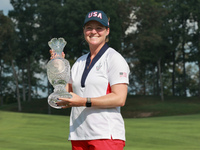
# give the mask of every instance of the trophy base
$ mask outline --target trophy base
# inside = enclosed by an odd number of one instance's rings
[[[55,92],[49,95],[48,100],[48,104],[52,107],[56,109],[60,109],[64,106],[57,106],[57,104],[56,103],[60,101],[61,101],[63,100],[58,100],[58,98],[72,98],[72,95],[69,93],[65,91],[66,92]]]

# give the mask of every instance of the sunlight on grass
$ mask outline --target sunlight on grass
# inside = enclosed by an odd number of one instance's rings
[[[189,115],[188,116],[184,116],[162,117],[147,118],[137,119],[127,119],[125,120],[126,124],[126,135],[127,139],[126,146],[125,150],[177,150],[181,150],[185,149],[190,150],[199,150],[200,146],[200,129],[200,119],[199,121],[200,115]]]
[[[59,150],[71,150],[71,143],[67,140],[69,131],[69,117],[67,116],[44,115],[36,114],[16,113],[10,112],[0,111],[0,150]],[[200,115],[190,115],[186,116],[160,117],[145,118],[135,119],[125,119],[126,131],[126,136],[127,140],[124,150],[181,150],[185,149],[190,150],[199,150],[200,144],[200,131],[199,133],[200,125]]]
[[[71,149],[71,144],[67,141],[69,130],[68,131],[69,125],[69,117],[61,116],[40,115],[36,114],[15,113],[5,112],[0,111],[0,141],[1,149],[3,150],[7,150],[11,149],[14,150],[36,150],[41,149],[46,150]]]

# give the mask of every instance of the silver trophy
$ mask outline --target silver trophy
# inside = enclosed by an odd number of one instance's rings
[[[54,51],[54,59],[50,60],[47,65],[47,74],[49,82],[53,85],[54,89],[54,92],[48,96],[48,102],[50,106],[54,108],[59,109],[61,108],[61,106],[57,106],[56,102],[61,101],[57,99],[60,98],[71,98],[72,96],[71,94],[66,91],[65,87],[70,78],[70,66],[69,61],[63,58],[62,55],[63,50],[67,42],[62,38],[54,38],[49,41],[48,43],[49,47]]]

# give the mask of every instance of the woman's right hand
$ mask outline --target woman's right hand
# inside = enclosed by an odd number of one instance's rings
[[[51,56],[50,59],[54,59],[56,56],[57,55],[54,50],[50,49],[52,50],[49,51]],[[65,54],[66,53],[62,52],[62,57],[65,58]]]

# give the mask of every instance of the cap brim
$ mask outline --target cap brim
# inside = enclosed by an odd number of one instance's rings
[[[91,18],[93,19],[88,19],[85,21],[83,26],[86,26],[84,25],[91,21],[96,21],[102,24],[103,26],[108,27],[109,27],[105,22],[101,21],[100,22],[98,18]]]

